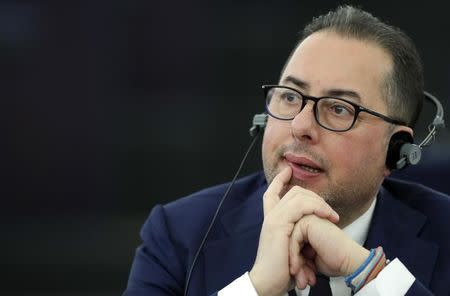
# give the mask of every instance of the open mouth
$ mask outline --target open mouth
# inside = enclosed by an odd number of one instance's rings
[[[293,163],[293,165],[300,167],[302,169],[312,173],[319,173],[323,172],[323,170],[306,165],[302,164]]]
[[[324,169],[317,163],[309,158],[305,156],[299,156],[291,153],[287,153],[284,155],[285,159],[292,168],[294,177],[298,179],[307,179],[311,178],[316,177],[324,173]]]

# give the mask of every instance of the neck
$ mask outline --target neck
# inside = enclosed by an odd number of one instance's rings
[[[347,215],[340,215],[340,219],[337,225],[338,227],[342,229],[346,227],[352,223],[364,214],[370,207],[372,203],[376,197],[376,195],[374,195],[374,196],[365,203],[364,203],[362,207],[360,207],[357,209],[347,213]]]

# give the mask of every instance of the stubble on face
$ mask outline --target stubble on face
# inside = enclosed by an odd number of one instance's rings
[[[289,191],[292,187],[297,186],[310,190],[314,192],[325,200],[340,216],[339,226],[344,227],[349,224],[367,210],[377,193],[383,179],[382,174],[377,173],[383,171],[384,164],[376,169],[367,169],[367,166],[372,166],[377,163],[369,158],[360,163],[353,171],[349,172],[345,180],[335,178],[333,174],[333,166],[325,158],[313,151],[307,143],[298,142],[294,142],[286,145],[282,145],[271,155],[266,155],[263,151],[263,164],[265,175],[269,185],[278,173],[283,169],[280,164],[283,159],[286,152],[305,155],[320,165],[324,170],[323,174],[326,180],[326,185],[316,188],[306,181],[296,179],[292,176],[288,184],[281,193],[281,197]]]

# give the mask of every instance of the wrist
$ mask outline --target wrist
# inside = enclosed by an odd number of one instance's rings
[[[254,267],[253,267],[251,271],[249,273],[249,277],[254,289],[257,292],[258,296],[264,296],[269,294],[265,291],[264,283],[258,279],[260,278],[258,277]]]
[[[262,270],[257,267],[253,266],[252,270],[248,274],[251,283],[258,296],[267,296],[282,295],[286,293],[289,287],[290,282],[286,285],[282,284],[277,284],[277,281],[270,281],[274,278],[273,274],[269,275]]]
[[[354,293],[358,292],[360,289],[376,277],[386,265],[389,261],[386,258],[382,247],[380,246],[375,249],[372,249],[367,259],[351,274],[345,277],[345,282],[347,286],[351,288]]]
[[[372,252],[359,245],[357,245],[358,247],[357,252],[353,252],[350,262],[346,271],[345,272],[344,276],[347,276],[354,273],[369,257],[371,253]]]

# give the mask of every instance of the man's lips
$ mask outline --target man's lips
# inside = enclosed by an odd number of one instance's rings
[[[284,157],[285,157],[287,161],[297,165],[300,166],[305,166],[316,170],[323,171],[319,164],[318,164],[312,160],[304,156],[298,156],[294,154],[290,153],[285,153]]]
[[[321,175],[324,171],[320,165],[308,158],[304,156],[300,156],[290,153],[286,153],[284,156],[288,164],[292,169],[293,174],[294,178],[301,180],[305,180],[313,178]]]

